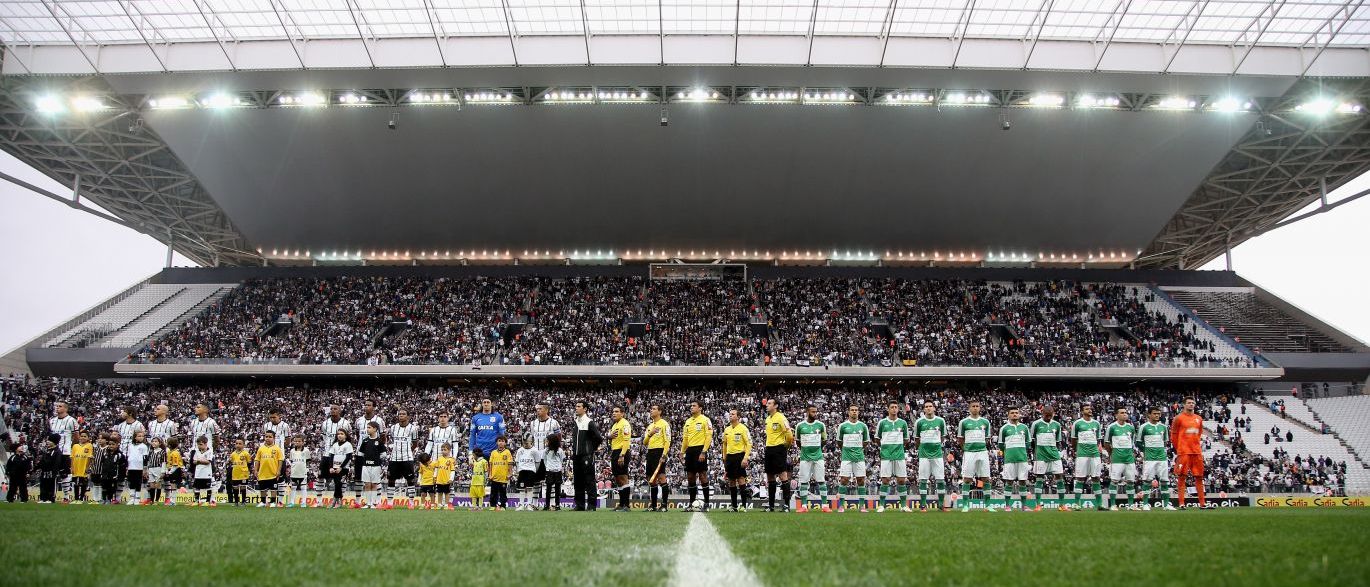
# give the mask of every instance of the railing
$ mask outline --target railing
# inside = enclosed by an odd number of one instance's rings
[[[1048,365],[1025,365],[1005,363],[963,364],[932,362],[920,362],[915,365],[904,365],[892,360],[873,363],[844,363],[821,361],[786,360],[782,362],[773,362],[771,366],[824,368],[830,366],[875,367],[894,369],[916,369],[922,367],[1031,367],[1054,368],[1129,368],[1186,369],[1207,368],[1242,369],[1251,367],[1226,364],[1216,361],[1120,361],[1078,362],[1060,362]],[[132,356],[120,362],[126,364],[162,364],[166,365],[185,364],[226,365],[289,365],[306,364],[363,365],[367,363],[301,363],[298,358],[169,358],[165,357],[151,358]],[[694,364],[648,358],[640,360],[613,359],[578,361],[547,361],[536,363],[503,362],[479,363],[488,366],[660,366],[686,366]],[[474,365],[473,361],[435,361],[418,363],[390,363],[409,365]],[[758,366],[759,362],[735,361],[735,362],[700,366]]]
[[[42,347],[56,347],[72,337],[60,341],[54,341],[53,337],[67,332],[136,292],[148,284],[153,276],[149,276],[110,298],[90,308],[53,329],[34,339]]]

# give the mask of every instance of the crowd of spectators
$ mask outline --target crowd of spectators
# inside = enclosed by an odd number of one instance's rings
[[[214,360],[283,361],[304,363],[726,365],[837,366],[1254,366],[1249,360],[1216,360],[1214,346],[1182,312],[1177,322],[1145,305],[1154,294],[1140,286],[1063,282],[974,282],[951,280],[859,279],[648,280],[644,277],[576,277],[407,278],[343,277],[338,278],[251,280],[133,357],[141,361]]]
[[[1106,423],[1117,408],[1126,407],[1134,423],[1144,421],[1146,408],[1160,406],[1165,422],[1179,410],[1184,396],[1198,392],[1203,417],[1221,422],[1232,418],[1219,407],[1228,400],[1212,390],[1174,387],[1070,388],[1037,383],[1025,388],[885,383],[831,385],[755,383],[721,385],[653,383],[611,384],[496,383],[456,386],[436,382],[261,384],[102,383],[18,377],[0,380],[3,414],[18,442],[33,445],[42,438],[55,401],[66,401],[83,429],[101,431],[113,428],[127,407],[146,425],[158,404],[165,404],[185,434],[196,404],[205,404],[222,431],[215,444],[221,466],[231,439],[244,438],[250,446],[259,441],[270,410],[280,409],[294,434],[303,435],[309,448],[321,447],[320,425],[333,404],[351,421],[361,414],[364,401],[374,401],[380,415],[390,423],[399,409],[406,409],[426,437],[440,414],[448,414],[459,433],[457,484],[470,480],[467,439],[472,418],[482,399],[490,398],[507,423],[509,437],[523,439],[536,415],[536,405],[544,402],[569,435],[575,400],[585,400],[607,430],[611,407],[623,406],[634,431],[631,476],[636,486],[644,482],[642,436],[652,404],[659,404],[676,437],[666,467],[671,484],[684,484],[679,432],[691,402],[699,401],[718,433],[726,426],[729,410],[736,408],[757,442],[763,442],[764,401],[773,397],[795,425],[808,405],[817,407],[819,418],[835,430],[850,404],[858,406],[863,421],[872,426],[883,416],[888,402],[900,403],[904,418],[913,421],[924,400],[932,400],[953,431],[972,400],[980,401],[995,430],[1003,423],[1009,408],[1023,408],[1025,423],[1039,418],[1042,405],[1056,405],[1058,419],[1068,426],[1087,403]],[[1216,437],[1204,440],[1210,463],[1206,478],[1211,490],[1234,492],[1278,491],[1301,492],[1344,491],[1345,465],[1323,457],[1278,455],[1268,460],[1246,451],[1242,442]],[[956,439],[948,437],[944,448],[951,457],[946,479],[958,479],[960,456]],[[839,438],[830,432],[826,449],[829,476],[836,473]],[[716,444],[710,463],[712,481],[722,480],[722,465]],[[751,480],[761,481],[761,458],[752,459]],[[1066,473],[1070,476],[1073,460],[1064,449]],[[868,463],[878,463],[874,444],[868,451]],[[992,466],[996,483],[1001,462]]]

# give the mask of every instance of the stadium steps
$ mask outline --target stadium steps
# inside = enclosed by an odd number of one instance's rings
[[[174,284],[146,284],[116,302],[53,338],[44,347],[68,347],[77,342],[92,342],[78,339],[78,335],[85,333],[100,333],[102,337],[122,329],[185,289],[186,285]]]
[[[150,336],[146,338],[137,345],[141,346],[147,342],[160,339],[177,329],[187,321],[203,312],[224,298],[236,288],[235,284],[218,285],[218,289],[186,311],[160,328]]]
[[[1240,413],[1241,403],[1232,403],[1227,406],[1235,417],[1240,416],[1251,418],[1251,433],[1242,432],[1247,449],[1264,457],[1273,459],[1275,449],[1279,448],[1289,453],[1290,457],[1297,456],[1329,457],[1335,462],[1344,462],[1348,463],[1346,481],[1347,494],[1370,494],[1370,469],[1366,469],[1361,461],[1343,445],[1340,439],[1331,434],[1323,434],[1309,430],[1297,421],[1281,417],[1260,404],[1248,403],[1245,416]],[[1273,438],[1270,444],[1264,444],[1264,436],[1274,426],[1279,426],[1282,431],[1292,431],[1295,437],[1292,442],[1275,442]]]
[[[1169,295],[1209,323],[1222,328],[1222,332],[1250,348],[1266,352],[1346,352],[1351,350],[1328,335],[1284,312],[1259,297],[1253,287],[1239,288],[1164,288]]]
[[[233,285],[217,284],[193,284],[182,286],[181,290],[161,302],[122,328],[108,334],[93,345],[105,348],[115,348],[134,347],[147,340],[166,325],[185,316],[199,304],[226,287],[231,289]]]
[[[1351,453],[1356,456],[1362,468],[1370,469],[1364,457],[1370,455],[1370,396],[1346,396],[1340,397],[1302,400],[1318,419],[1331,427],[1332,432]]]

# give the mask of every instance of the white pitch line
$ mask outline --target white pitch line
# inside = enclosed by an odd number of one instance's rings
[[[679,545],[674,567],[668,585],[672,587],[696,587],[709,584],[728,585],[732,587],[762,587],[761,583],[749,567],[733,553],[725,540],[702,513],[694,513]]]

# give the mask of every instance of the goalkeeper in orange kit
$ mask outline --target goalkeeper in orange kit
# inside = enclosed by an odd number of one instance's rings
[[[1204,463],[1201,444],[1204,419],[1195,412],[1196,402],[1195,398],[1185,398],[1183,412],[1172,419],[1170,435],[1176,454],[1175,468],[1179,506],[1184,507],[1186,496],[1186,474],[1193,475],[1199,506],[1203,508],[1206,504],[1203,482],[1204,474]]]

